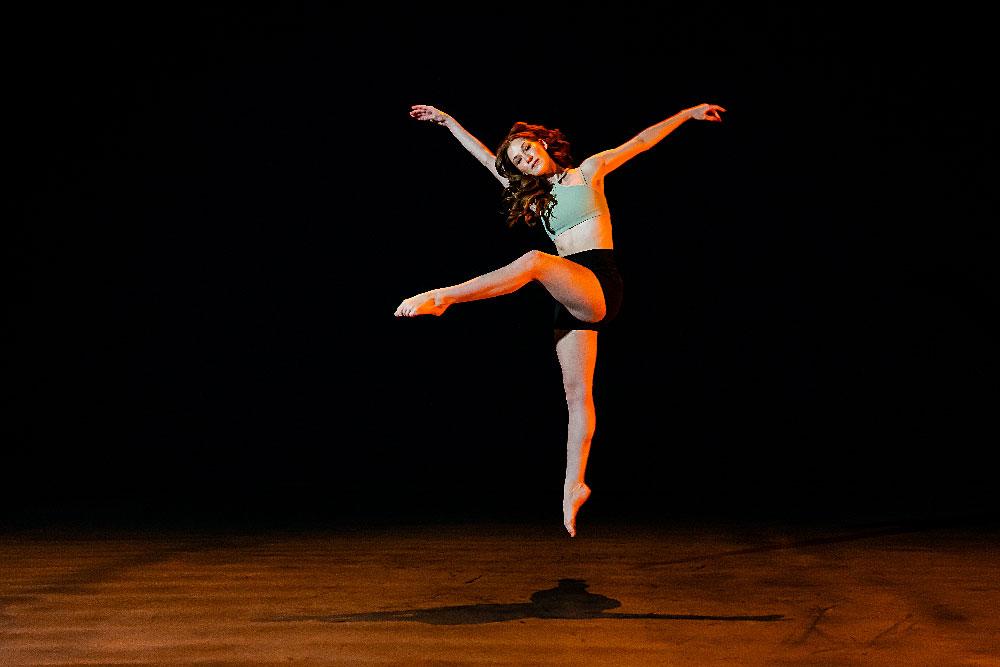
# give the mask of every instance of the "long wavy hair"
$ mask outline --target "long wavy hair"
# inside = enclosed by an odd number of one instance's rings
[[[551,194],[551,185],[545,176],[537,176],[521,172],[511,161],[507,154],[510,143],[517,138],[529,138],[536,141],[545,141],[547,145],[546,151],[555,162],[565,170],[573,166],[569,142],[559,129],[552,129],[519,121],[514,124],[496,151],[496,160],[495,164],[498,174],[508,179],[509,185],[504,191],[503,200],[507,226],[511,227],[521,220],[530,227],[535,226],[540,219],[551,234],[552,232],[549,222],[551,210],[555,203],[555,196]]]

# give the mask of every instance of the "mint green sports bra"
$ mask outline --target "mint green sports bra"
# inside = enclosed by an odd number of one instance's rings
[[[552,194],[556,197],[556,202],[551,209],[548,223],[544,225],[548,236],[552,239],[569,229],[585,221],[602,214],[610,215],[606,199],[602,193],[598,191],[587,183],[585,174],[580,170],[585,185],[577,185],[565,186],[558,183],[552,183]]]

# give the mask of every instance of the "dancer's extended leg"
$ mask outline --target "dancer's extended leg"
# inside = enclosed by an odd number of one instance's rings
[[[590,495],[590,489],[584,482],[585,471],[591,442],[596,426],[596,416],[593,397],[593,380],[596,361],[598,332],[589,330],[572,330],[556,342],[556,350],[562,372],[568,410],[567,457],[563,496],[564,525],[571,536],[576,534],[575,524],[577,512]]]
[[[395,316],[440,315],[452,304],[501,296],[517,290],[533,280],[538,280],[554,298],[564,305],[573,316],[584,321],[598,321],[604,317],[606,309],[603,293],[600,284],[592,271],[570,260],[533,249],[505,266],[457,285],[428,291],[406,299],[396,309]]]

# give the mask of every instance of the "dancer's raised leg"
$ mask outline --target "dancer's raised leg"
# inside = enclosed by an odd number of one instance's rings
[[[583,482],[591,441],[596,428],[596,417],[593,395],[593,380],[596,361],[598,332],[589,330],[572,330],[557,341],[556,350],[562,372],[568,410],[567,457],[563,496],[564,525],[571,536],[576,534],[575,522],[578,511],[590,495],[590,488]]]
[[[592,271],[570,260],[533,249],[505,266],[457,285],[428,291],[406,299],[396,309],[395,316],[440,315],[452,304],[495,297],[513,292],[534,280],[538,280],[554,298],[564,305],[573,316],[584,321],[598,321],[604,317],[606,309],[603,293],[600,284]]]

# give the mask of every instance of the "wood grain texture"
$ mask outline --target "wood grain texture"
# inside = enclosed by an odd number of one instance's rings
[[[7,533],[0,543],[0,665],[130,664],[135,665],[403,664],[744,665],[997,665],[1000,654],[1000,534],[986,528],[791,528],[774,525],[654,527],[589,525],[573,540],[560,527],[497,524],[354,528],[260,532],[154,531],[145,534],[108,531],[31,530]]]

